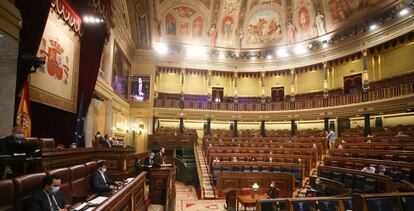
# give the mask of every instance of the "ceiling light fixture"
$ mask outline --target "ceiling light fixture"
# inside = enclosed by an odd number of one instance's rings
[[[159,54],[162,55],[166,54],[168,51],[168,46],[164,43],[155,43],[154,46],[155,51]]]
[[[88,24],[89,23],[103,23],[104,21],[103,19],[97,18],[93,16],[84,16],[83,19],[84,22]]]
[[[373,24],[369,26],[369,29],[372,30],[376,29],[378,26],[379,25]]]
[[[307,51],[309,50],[302,45],[298,45],[296,46],[295,46],[294,50],[295,54],[299,55],[302,54],[309,52]]]
[[[401,16],[403,16],[409,13],[409,9],[407,8],[405,8],[403,9],[399,12],[400,17]]]
[[[268,59],[272,59],[274,57],[270,54],[269,54],[265,57]]]
[[[224,60],[226,56],[225,57],[225,52],[219,52],[219,55],[218,56],[220,60]]]
[[[289,55],[286,49],[285,48],[282,48],[278,49],[276,53],[277,55],[277,57],[282,58],[289,57]]]

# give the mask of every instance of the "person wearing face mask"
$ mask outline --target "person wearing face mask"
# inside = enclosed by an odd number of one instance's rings
[[[276,187],[276,185],[274,181],[272,181],[269,187],[269,190],[267,194],[269,198],[273,199],[274,198],[278,197],[279,195],[280,190]]]
[[[12,131],[12,133],[11,135],[4,138],[0,140],[1,148],[1,154],[7,154],[7,145],[18,144],[27,143],[26,139],[24,139],[24,130],[23,128],[19,126],[15,126]]]
[[[155,153],[153,152],[151,152],[148,157],[145,158],[144,163],[147,167],[152,167],[154,160]]]
[[[41,188],[32,195],[29,201],[28,207],[27,207],[29,211],[66,211],[68,206],[66,202],[60,194],[59,191],[61,182],[61,178],[56,175],[46,175],[43,179]]]
[[[108,192],[114,189],[115,183],[115,182],[109,179],[106,175],[107,165],[104,161],[100,161],[99,163],[98,161],[98,168],[93,174],[91,178],[92,187],[94,191],[100,195],[103,195]]]

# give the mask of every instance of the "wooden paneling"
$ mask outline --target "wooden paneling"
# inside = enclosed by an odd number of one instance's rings
[[[265,188],[269,187],[270,183],[274,180],[280,191],[280,197],[293,197],[293,193],[295,185],[295,179],[293,174],[283,173],[272,173],[256,172],[242,173],[244,172],[236,173],[226,173],[220,172],[218,176],[216,187],[217,192],[219,197],[223,197],[225,192],[228,192],[235,189],[251,188],[254,183],[257,183],[261,188]]]

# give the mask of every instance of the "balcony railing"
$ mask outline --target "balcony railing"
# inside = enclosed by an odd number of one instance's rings
[[[206,96],[199,95],[199,98],[194,97],[184,98],[184,101],[180,101],[179,93],[176,99],[155,99],[155,107],[160,108],[172,108],[195,109],[210,110],[233,111],[273,111],[294,110],[309,109],[327,107],[346,105],[369,101],[373,101],[392,98],[409,94],[413,94],[414,74],[410,74],[410,75],[392,80],[390,79],[370,84],[371,88],[365,93],[362,91],[355,93],[344,94],[342,90],[334,90],[330,91],[328,96],[325,100],[321,93],[298,95],[296,95],[296,101],[291,101],[289,97],[286,97],[283,101],[275,102],[270,102],[269,98],[265,99],[265,103],[259,103],[255,100],[254,102],[247,102],[245,99],[238,103],[230,102],[222,102],[218,103],[214,102],[208,102]],[[194,99],[202,99],[199,101],[194,101]]]

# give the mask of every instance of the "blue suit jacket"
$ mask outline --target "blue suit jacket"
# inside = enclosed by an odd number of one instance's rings
[[[42,189],[40,189],[33,193],[31,197],[28,206],[25,208],[30,211],[50,211],[51,209],[48,197]],[[59,193],[53,195],[56,200],[57,204],[61,209],[65,208],[66,202],[63,198]]]
[[[111,190],[109,186],[109,185],[113,185],[116,184],[105,175],[107,174],[104,174],[105,178],[105,181],[103,178],[101,174],[97,169],[93,174],[91,178],[92,187],[95,192],[99,194],[105,193]],[[106,179],[106,184],[105,182]]]

